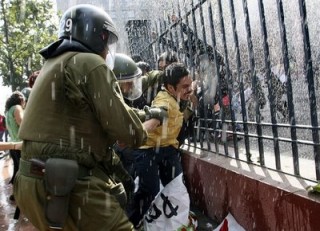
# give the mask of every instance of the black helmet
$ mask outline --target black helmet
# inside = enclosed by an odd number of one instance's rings
[[[115,56],[114,66],[113,71],[116,77],[119,82],[122,93],[124,97],[130,100],[134,100],[140,97],[142,93],[142,87],[141,76],[142,72],[141,70],[133,60],[133,59],[128,56],[124,54],[118,53],[116,53]]]
[[[59,39],[66,39],[75,40],[81,43],[96,53],[100,53],[106,48],[110,49],[110,45],[116,44],[118,40],[118,35],[114,24],[110,16],[102,9],[89,4],[82,4],[71,7],[67,10],[63,15],[60,22],[59,34],[58,35]]]
[[[137,65],[133,60],[133,59],[126,55],[121,53],[116,53],[115,56],[114,68],[113,71],[118,80],[128,80],[136,77],[140,77],[142,73],[141,69],[140,68],[139,69]]]

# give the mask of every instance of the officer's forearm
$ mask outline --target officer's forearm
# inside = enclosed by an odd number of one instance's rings
[[[133,109],[133,110],[137,115],[141,121],[142,122],[144,122],[146,119],[146,115],[145,111],[138,109]]]
[[[142,122],[152,119],[156,119],[160,121],[161,125],[163,121],[163,120],[167,118],[168,116],[167,109],[163,107],[151,107],[145,106],[143,110],[134,109],[135,112],[138,116]]]

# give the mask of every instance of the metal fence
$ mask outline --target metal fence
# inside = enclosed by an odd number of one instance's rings
[[[177,53],[180,60],[186,63],[191,71],[197,87],[199,104],[195,109],[195,118],[190,124],[193,130],[185,141],[185,145],[195,146],[204,150],[238,159],[315,181],[320,179],[318,110],[319,90],[319,41],[320,30],[316,24],[320,18],[315,1],[291,0],[284,1],[278,0],[224,1],[220,0],[184,1],[172,2],[172,12],[164,11],[164,18],[155,19],[150,24],[148,33],[143,36],[151,43],[146,47],[140,47],[140,55],[155,68],[157,59],[163,51],[173,51]]]

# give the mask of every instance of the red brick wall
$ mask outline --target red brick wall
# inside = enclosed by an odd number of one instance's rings
[[[230,211],[240,225],[242,225],[247,231],[254,230],[263,231],[267,230],[276,231],[313,231],[320,230],[320,205],[318,196],[311,196],[306,194],[305,190],[286,185],[285,179],[283,183],[276,182],[272,180],[254,174],[254,171],[245,172],[241,168],[227,167],[231,159],[220,156],[217,158],[199,158],[199,156],[184,153],[182,159],[187,187],[189,191],[191,200],[198,207],[202,209],[204,214],[216,220],[220,223],[227,214]]]

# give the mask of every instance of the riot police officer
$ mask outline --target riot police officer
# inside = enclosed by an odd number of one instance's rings
[[[128,105],[132,105],[132,102],[139,100],[142,94],[142,89],[144,84],[143,81],[145,80],[142,76],[142,71],[134,61],[130,57],[125,54],[120,53],[116,53],[114,67],[113,71],[119,83],[119,85],[125,101]],[[164,108],[149,107],[148,105],[142,105],[141,103],[141,108],[133,108],[133,109],[139,117],[141,121],[156,119],[160,121],[160,124],[167,116],[167,110]],[[134,169],[134,158],[132,154],[132,149],[127,146],[121,146],[116,143],[114,147],[121,160],[124,167],[131,176],[135,178]]]
[[[116,43],[118,38],[115,26],[109,15],[103,9],[87,4],[73,6],[65,12],[61,19],[59,31],[59,40],[45,48],[40,52],[46,61],[31,92],[23,123],[20,128],[19,135],[23,140],[22,154],[20,164],[20,170],[15,180],[14,193],[18,206],[32,224],[40,230],[55,228],[66,230],[131,230],[132,226],[120,205],[125,199],[123,186],[113,180],[113,170],[109,166],[112,155],[112,145],[118,140],[132,147],[137,147],[144,143],[146,135],[143,125],[132,109],[125,104],[116,79],[112,71]]]

